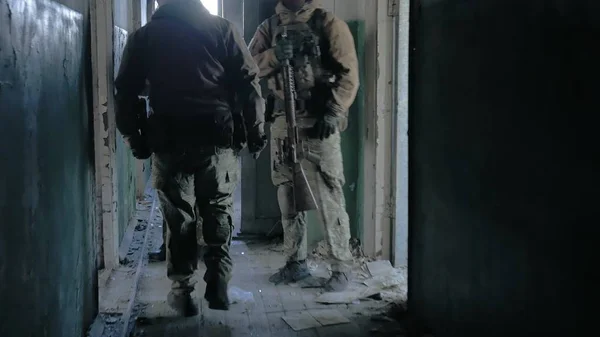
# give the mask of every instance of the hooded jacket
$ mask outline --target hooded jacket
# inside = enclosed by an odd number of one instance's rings
[[[323,34],[329,43],[329,50],[322,50],[322,54],[327,53],[331,60],[336,63],[335,69],[326,69],[336,74],[336,82],[333,86],[329,101],[326,103],[328,110],[342,117],[346,117],[348,110],[354,101],[359,87],[359,74],[358,61],[353,37],[346,23],[331,13],[324,10]],[[249,46],[250,51],[260,69],[259,77],[266,78],[277,75],[280,66],[273,48],[270,23],[271,19],[266,19],[258,28]],[[279,18],[280,25],[285,25],[308,22],[317,8],[323,9],[319,0],[306,1],[304,6],[298,12],[292,12],[280,1],[276,7],[276,14]],[[272,91],[278,90],[270,85]]]
[[[241,35],[230,21],[210,14],[199,0],[181,0],[160,7],[154,15],[149,23],[129,36],[124,52],[118,75],[115,81],[117,107],[116,112],[117,127],[124,136],[131,136],[136,134],[136,117],[130,108],[131,104],[144,89],[147,81],[150,85],[150,103],[156,115],[174,119],[179,117],[189,122],[204,115],[209,116],[217,111],[225,111],[225,115],[233,113],[242,114],[246,129],[264,128],[264,104],[259,83],[258,69]],[[173,131],[178,134],[177,128],[186,128],[180,121]],[[203,130],[196,130],[195,134],[201,134]]]

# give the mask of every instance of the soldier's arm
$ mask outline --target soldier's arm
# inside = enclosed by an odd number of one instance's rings
[[[146,76],[144,64],[144,53],[142,49],[140,38],[140,30],[129,36],[123,53],[121,62],[115,84],[116,93],[115,98],[115,110],[117,127],[123,136],[130,137],[137,134],[137,118],[134,106],[138,100],[138,96],[144,91],[146,83]]]
[[[241,106],[246,128],[248,132],[254,130],[262,134],[264,132],[265,112],[265,102],[262,96],[261,89],[259,82],[259,69],[252,56],[242,36],[234,26],[230,25],[227,35],[226,42],[228,53],[228,69],[226,69],[233,81],[232,84],[236,90]]]
[[[325,23],[324,30],[326,35],[330,42],[330,48],[329,53],[336,63],[337,68],[335,72],[336,78],[336,82],[332,90],[332,95],[330,100],[327,104],[327,108],[338,115],[344,114],[350,107],[354,101],[359,87],[359,68],[356,50],[353,37],[347,24],[343,21],[335,17]]]
[[[259,73],[259,77],[263,78],[272,74],[279,67],[279,63],[275,55],[274,48],[272,47],[271,34],[266,20],[258,28],[249,44],[249,50],[260,70]]]

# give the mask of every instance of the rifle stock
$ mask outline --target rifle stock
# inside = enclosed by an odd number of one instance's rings
[[[318,209],[314,195],[311,189],[304,171],[299,161],[294,164],[293,173],[294,185],[293,189],[294,195],[294,202],[295,210],[298,212]]]
[[[283,64],[284,95],[287,130],[287,158],[291,167],[293,175],[294,208],[296,212],[299,212],[318,209],[316,201],[301,163],[298,154],[298,150],[300,142],[296,120],[295,101],[296,97],[294,71],[289,60],[285,60]],[[287,33],[284,29],[283,38],[287,38]]]

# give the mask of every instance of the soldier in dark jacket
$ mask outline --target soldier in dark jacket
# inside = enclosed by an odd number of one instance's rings
[[[148,147],[153,153],[153,182],[159,196],[163,215],[167,225],[167,274],[173,284],[167,302],[182,315],[191,316],[198,314],[198,309],[191,296],[194,286],[192,278],[198,262],[196,224],[200,220],[207,249],[204,259],[207,268],[204,278],[206,285],[205,297],[211,309],[228,310],[227,286],[231,277],[232,263],[229,252],[233,229],[232,214],[233,199],[232,195],[240,177],[238,153],[246,145],[256,158],[266,145],[264,130],[264,102],[258,82],[258,68],[240,34],[229,21],[210,14],[199,0],[159,0],[159,8],[149,23],[129,36],[116,82],[116,125],[138,158]],[[149,82],[150,115],[147,124],[147,138],[142,138],[134,107],[147,82]]]

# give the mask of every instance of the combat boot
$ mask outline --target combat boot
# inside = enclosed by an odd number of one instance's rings
[[[268,280],[276,285],[281,283],[285,283],[285,284],[298,282],[311,276],[306,260],[301,261],[293,261],[287,262],[285,266],[276,273],[272,275]]]
[[[337,272],[332,272],[332,276],[326,283],[324,286],[324,290],[328,292],[340,292],[346,290],[348,286],[350,281],[350,277],[351,277],[349,272],[343,272],[335,271]]]
[[[157,251],[151,252],[148,255],[150,263],[151,262],[162,262],[166,261],[166,245],[163,243]]]
[[[170,306],[180,315],[186,317],[190,317],[198,315],[199,311],[198,307],[192,298],[189,292],[170,291],[168,295],[167,301]]]
[[[226,311],[229,310],[230,303],[228,295],[228,286],[227,282],[219,281],[211,281],[206,283],[206,290],[204,298],[208,301],[209,305],[208,304],[209,309]]]

